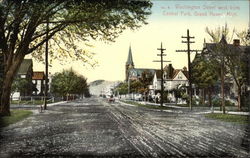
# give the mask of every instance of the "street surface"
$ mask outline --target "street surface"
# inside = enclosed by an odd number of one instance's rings
[[[246,133],[246,125],[232,124],[206,118],[201,114],[188,112],[184,112],[180,109],[176,110],[163,110],[149,109],[125,104],[117,102],[113,103],[108,103],[106,99],[98,98],[91,98],[57,105],[49,107],[47,111],[39,113],[37,108],[32,116],[18,123],[9,126],[2,129],[1,133],[0,158],[11,157],[33,157],[37,156],[48,157],[143,157],[240,157],[249,157],[249,147],[246,143],[249,139],[249,133]]]

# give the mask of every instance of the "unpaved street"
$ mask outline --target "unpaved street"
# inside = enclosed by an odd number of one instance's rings
[[[32,157],[36,156],[53,157],[61,156],[64,157],[249,157],[249,146],[243,145],[247,140],[249,135],[246,132],[246,125],[242,125],[222,122],[205,118],[202,114],[185,112],[178,110],[160,110],[150,109],[128,105],[116,102],[111,104],[100,98],[91,98],[72,102],[66,103],[49,107],[49,110],[42,113],[37,112],[27,119],[15,124],[2,129],[0,141],[0,157]]]

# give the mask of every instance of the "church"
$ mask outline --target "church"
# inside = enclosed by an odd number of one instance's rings
[[[127,61],[125,67],[125,81],[132,80],[138,80],[142,77],[142,73],[144,72],[148,72],[152,74],[153,76],[155,73],[156,69],[140,68],[135,68],[135,66],[133,60],[131,47],[130,45],[129,49]]]

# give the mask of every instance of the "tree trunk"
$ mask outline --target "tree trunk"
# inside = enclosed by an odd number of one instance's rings
[[[24,58],[24,56],[16,56],[16,58],[11,65],[8,70],[4,71],[6,72],[3,81],[3,86],[1,90],[2,91],[0,103],[0,115],[3,116],[10,116],[10,104],[11,86],[17,71],[22,62]],[[8,67],[8,66],[9,65],[5,66]]]
[[[241,86],[239,86],[238,89],[238,111],[241,111]]]
[[[205,88],[202,88],[202,104],[205,105]]]
[[[224,76],[225,78],[224,73],[225,75],[224,70],[224,56],[223,58],[221,70],[221,92],[222,100],[221,107],[224,115],[225,113],[225,96],[224,85],[224,80],[225,80]]]
[[[208,97],[209,103],[209,107],[212,107],[212,89],[213,88],[209,87],[208,92]]]

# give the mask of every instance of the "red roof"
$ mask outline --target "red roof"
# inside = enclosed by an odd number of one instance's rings
[[[41,72],[33,72],[33,74],[32,79],[35,80],[44,80],[45,79],[45,75],[43,71]]]

